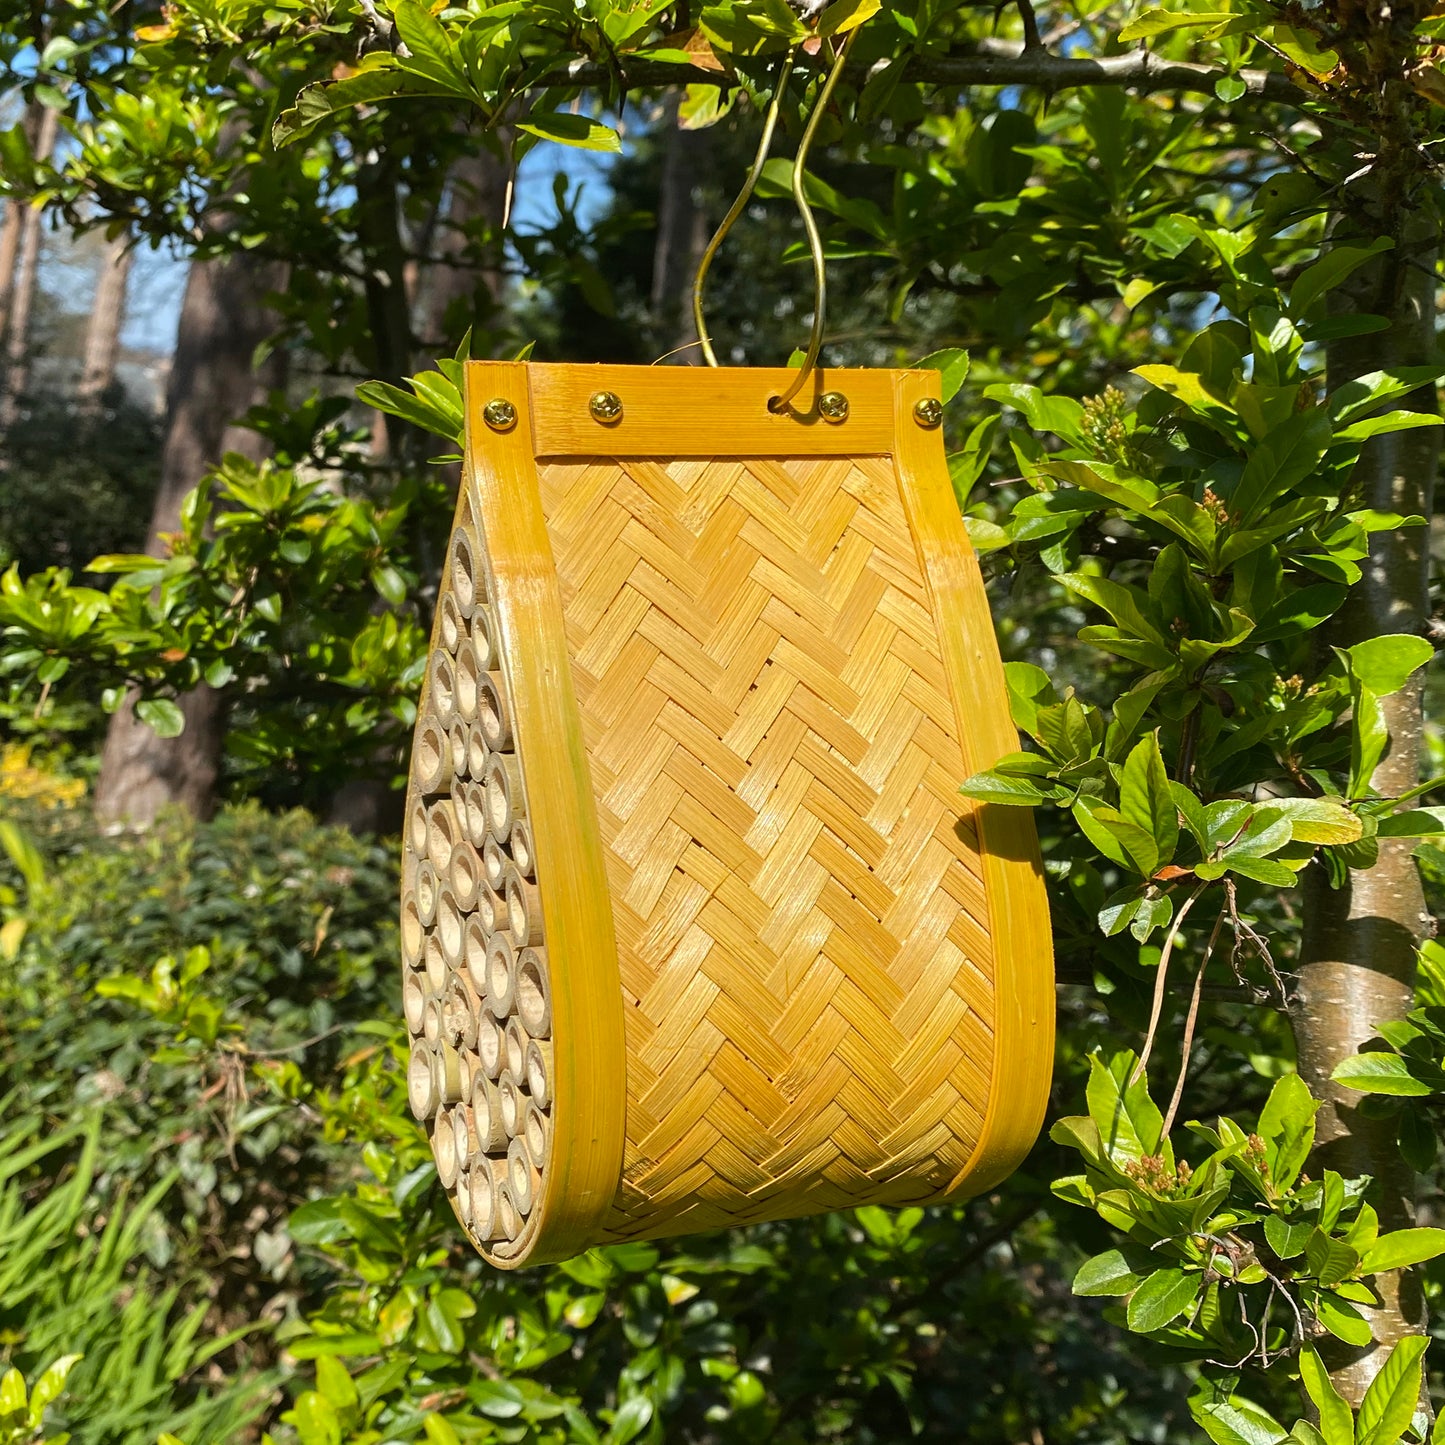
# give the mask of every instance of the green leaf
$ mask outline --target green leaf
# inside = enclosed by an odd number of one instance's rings
[[[1431,659],[1434,649],[1426,639],[1409,634],[1389,634],[1368,639],[1342,651],[1353,679],[1379,697],[1388,696],[1401,690],[1413,673]]]
[[[1317,1353],[1311,1347],[1301,1350],[1299,1361],[1302,1382],[1319,1415],[1321,1430],[1327,1445],[1354,1445],[1354,1423],[1351,1408],[1337,1390]]]
[[[1289,819],[1293,841],[1317,844],[1343,844],[1355,841],[1362,836],[1363,826],[1359,818],[1340,800],[1328,798],[1285,798],[1270,799],[1267,806],[1272,810],[1282,813]]]
[[[1076,1273],[1072,1286],[1074,1294],[1082,1296],[1121,1296],[1129,1293],[1141,1284],[1141,1277],[1130,1268],[1121,1251],[1114,1249],[1093,1257],[1085,1262]]]
[[[1189,1404],[1196,1420],[1215,1445],[1277,1445],[1286,1438],[1286,1432],[1265,1410],[1249,1401],[1239,1398],[1208,1404],[1191,1397]]]
[[[641,1395],[634,1395],[617,1410],[605,1440],[607,1445],[626,1445],[640,1434],[652,1420],[653,1408],[650,1399]]]
[[[1445,1254],[1445,1228],[1417,1227],[1398,1230],[1381,1236],[1366,1253],[1361,1262],[1361,1273],[1369,1274],[1412,1266]]]
[[[1267,1242],[1279,1259],[1284,1260],[1294,1258],[1303,1253],[1315,1226],[1307,1222],[1290,1223],[1279,1215],[1271,1215],[1265,1219],[1264,1230]]]
[[[1118,32],[1118,40],[1125,43],[1152,37],[1182,28],[1197,28],[1225,23],[1235,18],[1233,12],[1183,12],[1160,9],[1149,11],[1129,23]]]
[[[1238,486],[1230,499],[1231,509],[1239,513],[1242,527],[1250,527],[1264,510],[1316,470],[1333,438],[1329,415],[1321,408],[1312,408],[1291,417],[1257,445],[1249,456]]]
[[[1366,1391],[1359,1408],[1356,1429],[1357,1445],[1394,1445],[1410,1424],[1419,1401],[1423,1358],[1429,1342],[1426,1336],[1410,1335],[1400,1340],[1382,1366]]]
[[[19,1369],[11,1366],[0,1379],[0,1415],[23,1415],[26,1409],[27,1395],[25,1380]]]
[[[956,395],[966,379],[970,368],[969,352],[961,348],[947,348],[932,353],[912,363],[914,369],[934,369],[941,374],[941,399],[945,404]],[[844,0],[835,0],[835,4],[825,13],[825,17]],[[878,0],[873,0],[875,11],[878,7]]]
[[[1333,1081],[1363,1093],[1408,1097],[1424,1097],[1438,1091],[1441,1085],[1433,1081],[1439,1070],[1434,1070],[1429,1081],[1415,1076],[1409,1062],[1402,1056],[1394,1053],[1366,1052],[1346,1058],[1336,1068],[1331,1076]]]
[[[1334,1238],[1321,1229],[1315,1228],[1311,1233],[1305,1252],[1306,1260],[1310,1273],[1317,1278],[1322,1285],[1329,1286],[1337,1284],[1351,1276],[1360,1262],[1358,1253],[1342,1241]]]
[[[1086,1094],[1090,1117],[1094,1120],[1110,1158],[1131,1162],[1163,1152],[1172,1161],[1166,1141],[1161,1141],[1162,1115],[1148,1093],[1147,1075],[1131,1080],[1137,1061],[1134,1054],[1126,1051],[1114,1055],[1107,1064],[1096,1054],[1090,1056],[1090,1073]]]
[[[1035,806],[1048,800],[1048,796],[1038,785],[1026,778],[1013,775],[1004,775],[992,770],[973,775],[961,785],[959,791],[967,796],[983,802],[1013,806]]]
[[[28,831],[10,819],[0,819],[0,846],[23,877],[30,890],[38,889],[43,883],[46,872],[44,858]]]
[[[607,152],[621,152],[621,139],[615,130],[587,116],[561,112],[534,112],[530,113],[526,121],[516,123],[516,129],[543,139],[576,148]]]
[[[136,704],[135,711],[138,718],[155,732],[157,736],[164,738],[178,737],[185,729],[185,716],[175,701],[162,698],[143,699]]]
[[[1177,845],[1179,828],[1177,807],[1156,735],[1151,733],[1139,742],[1125,761],[1121,776],[1119,812],[1131,823],[1151,836],[1154,846],[1155,862],[1147,871],[1150,875],[1172,859]]]
[[[1327,1331],[1348,1344],[1361,1347],[1372,1344],[1373,1337],[1370,1325],[1352,1305],[1328,1291],[1322,1291],[1317,1298],[1315,1307],[1319,1322]]]
[[[879,12],[882,0],[832,0],[818,20],[817,33],[824,37],[843,34],[857,27]]]
[[[1191,1307],[1199,1294],[1203,1283],[1203,1274],[1175,1267],[1162,1269],[1149,1276],[1133,1293],[1127,1306],[1127,1321],[1130,1329],[1139,1333],[1148,1333],[1163,1329]]]

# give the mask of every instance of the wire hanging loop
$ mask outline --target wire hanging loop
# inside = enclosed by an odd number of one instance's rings
[[[793,68],[797,45],[788,49],[781,64],[772,99],[768,107],[758,148],[752,166],[742,189],[732,204],[705,250],[699,264],[692,290],[692,308],[695,328],[706,363],[712,367],[719,367],[704,315],[703,296],[705,280],[714,259],[724,240],[751,198],[766,162],[781,109],[781,103]]]
[[[854,27],[848,34],[827,76],[799,143],[792,170],[792,191],[807,237],[813,263],[815,295],[813,319],[807,351],[797,375],[784,393],[769,402],[769,410],[779,413],[788,409],[792,401],[803,389],[816,366],[824,336],[827,296],[825,256],[821,236],[814,216],[805,195],[806,165],[817,130],[826,111],[861,27]]]

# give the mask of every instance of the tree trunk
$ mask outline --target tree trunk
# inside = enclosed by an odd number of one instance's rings
[[[276,377],[252,372],[253,351],[272,333],[274,321],[264,299],[284,284],[284,268],[243,254],[190,265],[166,399],[166,427],[158,489],[145,550],[160,557],[166,554],[165,534],[178,530],[181,502],[229,450],[259,460],[265,448],[257,434],[231,424],[276,382]],[[132,698],[113,716],[107,734],[95,796],[95,811],[102,822],[147,826],[165,806],[177,805],[203,819],[213,811],[222,744],[222,718],[217,694],[203,686],[177,700],[187,722],[181,736],[163,739],[135,717]]]
[[[77,388],[77,398],[83,411],[96,411],[115,378],[121,332],[125,316],[126,293],[133,252],[125,235],[121,234],[107,244],[100,261],[95,295],[85,334],[81,376]]]
[[[660,182],[650,304],[655,331],[666,351],[682,364],[699,365],[703,362],[691,305],[692,282],[710,235],[701,193],[712,145],[711,130],[685,130],[678,122],[679,98],[674,94],[668,101],[665,148]]]
[[[1368,1173],[1382,1230],[1407,1227],[1414,1219],[1415,1178],[1396,1148],[1393,1122],[1361,1114],[1358,1095],[1329,1081],[1334,1067],[1376,1035],[1379,1024],[1403,1016],[1412,1006],[1417,945],[1431,927],[1410,840],[1384,840],[1374,866],[1351,871],[1346,887],[1333,892],[1318,865],[1305,878],[1299,997],[1294,1021],[1300,1072],[1322,1104],[1315,1168],[1331,1167],[1347,1177]],[[1328,358],[1330,388],[1373,369],[1426,363],[1434,360],[1435,265],[1440,225],[1428,200],[1400,208],[1403,224],[1381,228],[1396,235],[1396,249],[1356,275],[1339,299],[1344,309],[1388,316],[1390,329],[1335,344]],[[1374,533],[1363,577],[1333,624],[1327,642],[1342,646],[1387,633],[1424,634],[1428,618],[1428,526]],[[1367,444],[1353,479],[1359,505],[1430,518],[1440,449],[1439,428],[1426,428],[1374,438]],[[1338,1389],[1356,1406],[1395,1340],[1424,1329],[1423,1299],[1417,1281],[1399,1271],[1379,1278],[1382,1306],[1365,1310],[1378,1344],[1364,1351],[1340,1350],[1330,1363]],[[1391,744],[1372,781],[1382,796],[1398,795],[1418,782],[1423,724],[1419,679],[1384,703]],[[1429,386],[1400,404],[1421,412],[1437,410],[1436,390]],[[1380,183],[1372,184],[1372,195],[1354,197],[1378,215]]]
[[[0,224],[0,348],[4,343],[9,325],[22,233],[29,208],[12,197],[7,201],[3,220]],[[34,101],[26,110],[22,123],[24,134],[33,151],[38,144],[46,108]]]
[[[37,286],[43,213],[41,209],[28,205],[22,209],[19,226],[18,256],[10,302],[5,347],[5,374],[3,395],[0,399],[0,427],[9,427],[16,418],[20,400],[28,388],[30,363],[30,323]],[[58,121],[57,112],[46,107],[40,120],[36,152],[37,157],[48,158],[55,143]]]

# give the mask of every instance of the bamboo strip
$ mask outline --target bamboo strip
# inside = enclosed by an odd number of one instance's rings
[[[541,1041],[534,1038],[528,1041],[525,1052],[525,1078],[529,1092],[540,1109],[547,1109],[551,1103],[551,1083],[553,1066],[552,1047],[550,1041]]]
[[[494,752],[511,750],[513,743],[512,720],[505,696],[505,683],[501,673],[494,670],[483,674],[478,680],[478,718],[488,747]]]
[[[515,1000],[517,969],[515,953],[509,937],[498,931],[490,936],[487,943],[486,964],[486,1002],[493,1016],[500,1021],[506,1020],[512,1012]]]
[[[419,792],[424,795],[434,795],[446,788],[451,780],[451,756],[449,743],[439,717],[428,714],[420,721],[413,746],[413,767],[416,775]]]
[[[530,826],[524,816],[515,816],[513,823],[510,841],[510,852],[513,860],[523,876],[529,879],[535,879],[535,857],[532,847]]]
[[[524,1025],[533,1037],[539,1039],[548,1037],[551,1032],[551,1001],[545,949],[532,947],[523,950],[518,959],[516,994],[516,1007]]]
[[[525,879],[515,864],[509,860],[505,872],[505,895],[508,926],[514,946],[519,949],[540,944],[543,939],[542,915],[537,885]]]

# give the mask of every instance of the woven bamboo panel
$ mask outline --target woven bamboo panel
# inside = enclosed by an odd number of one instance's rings
[[[529,1032],[505,968],[472,970],[469,992],[439,966],[466,953],[433,938],[414,901],[438,866],[433,815],[466,821],[472,766],[460,745],[445,787],[426,751],[454,672],[477,668],[452,623],[457,567],[448,568],[419,728],[404,883],[407,965],[419,1075],[441,1082],[412,1101],[431,1127],[441,1173],[476,1244],[501,1265],[558,1257],[590,1243],[698,1230],[856,1205],[933,1201],[986,1188],[1014,1167],[1039,1127],[1050,1062],[1052,981],[1043,890],[1027,814],[978,808],[958,796],[959,781],[1014,744],[981,583],[949,489],[938,432],[914,414],[932,384],[928,373],[833,372],[819,383],[849,396],[846,422],[768,412],[777,373],[476,364],[468,370],[469,464],[453,545],[472,555],[493,694],[507,717],[510,830],[521,820],[524,875],[496,827],[478,848],[479,866],[514,880],[520,924],[480,894],[472,923],[451,887],[452,906],[485,956],[497,929],[513,937],[548,1003],[547,1032]],[[537,1066],[491,1069],[464,1024],[468,1008]],[[516,1133],[464,1134],[463,1122],[495,1114],[498,1081]],[[588,402],[600,390],[622,399],[622,417],[599,423]],[[511,424],[487,425],[482,410],[499,398],[512,406]],[[450,1094],[439,1044],[459,1051]],[[427,990],[453,1005],[428,1014]]]

